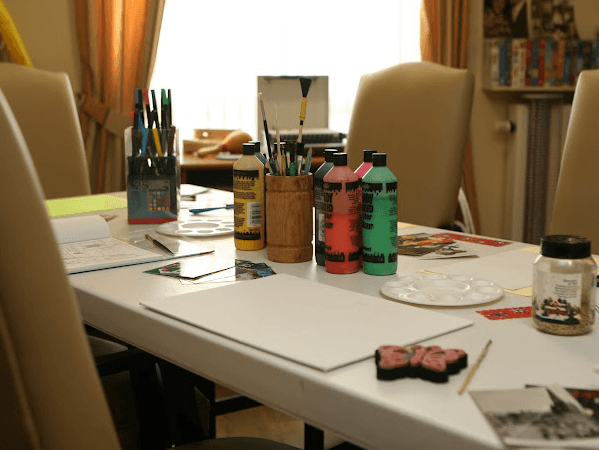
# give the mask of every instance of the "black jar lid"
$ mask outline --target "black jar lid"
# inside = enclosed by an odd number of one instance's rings
[[[589,257],[591,254],[591,242],[589,238],[579,236],[567,235],[549,235],[541,238],[541,254],[548,257],[562,259],[577,259]]]

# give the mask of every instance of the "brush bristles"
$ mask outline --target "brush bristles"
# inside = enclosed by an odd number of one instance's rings
[[[300,82],[302,91],[302,97],[307,97],[308,92],[312,81],[310,78],[301,77],[299,78]]]

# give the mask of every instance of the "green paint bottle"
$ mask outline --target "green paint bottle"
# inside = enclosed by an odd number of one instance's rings
[[[397,269],[397,178],[386,166],[386,153],[374,153],[372,157],[373,166],[362,179],[362,234],[363,256],[363,269],[365,273],[372,275],[388,275],[396,273]]]

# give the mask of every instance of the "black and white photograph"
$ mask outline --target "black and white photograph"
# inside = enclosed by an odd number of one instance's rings
[[[578,448],[599,448],[599,421],[587,410],[566,390],[559,386],[551,386],[509,390],[470,391],[470,394],[483,414],[506,445],[538,447],[538,446],[562,448],[566,446],[574,446]]]

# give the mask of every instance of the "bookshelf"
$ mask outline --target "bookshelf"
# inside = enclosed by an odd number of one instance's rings
[[[562,114],[563,108],[554,106],[571,104],[574,96],[576,82],[581,71],[599,69],[599,30],[596,25],[598,17],[594,9],[595,0],[550,0],[530,0],[502,1],[484,0],[483,7],[482,90],[490,100],[505,103],[526,105],[527,119],[520,114],[515,129],[520,135],[514,139],[525,158],[526,176],[524,191],[525,213],[522,223],[523,241],[537,244],[546,227],[546,209],[551,207],[548,193],[550,170],[548,162],[555,146],[555,134],[551,128]],[[561,111],[553,118],[552,111]],[[575,13],[582,20],[574,20]]]

